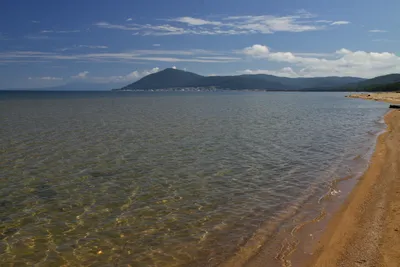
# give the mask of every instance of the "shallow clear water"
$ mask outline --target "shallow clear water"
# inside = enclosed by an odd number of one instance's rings
[[[0,93],[0,265],[14,263],[19,266],[31,266],[38,263],[42,266],[128,266],[215,266],[231,258],[266,221],[281,225],[291,216],[285,216],[289,207],[304,207],[305,214],[310,196],[319,197],[326,193],[332,180],[341,176],[356,165],[354,159],[363,158],[371,148],[377,133],[383,129],[382,117],[387,110],[387,104],[344,98],[344,93],[147,93],[46,93],[26,94]]]

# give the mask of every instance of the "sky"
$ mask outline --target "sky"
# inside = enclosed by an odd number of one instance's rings
[[[116,1],[100,0],[42,0],[38,1],[2,0],[0,4],[0,89],[21,88],[40,88],[83,83],[89,83],[112,88],[131,83],[146,75],[171,67],[204,75],[268,74],[290,77],[351,76],[370,78],[391,73],[400,73],[400,0],[278,0],[138,0],[134,1],[122,0]]]

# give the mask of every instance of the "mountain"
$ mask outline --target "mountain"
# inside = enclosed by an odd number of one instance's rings
[[[194,73],[184,71],[170,68],[168,68],[162,71],[148,75],[139,80],[134,83],[124,87],[121,89],[158,89],[163,88],[184,87],[188,84],[195,84],[205,76],[198,75]]]
[[[366,80],[360,82],[354,83],[349,84],[343,87],[345,89],[355,91],[400,91],[400,74],[388,74],[390,75],[385,75]]]
[[[175,69],[169,68],[162,71],[146,76],[139,80],[120,89],[121,90],[127,90],[144,89],[142,90],[155,89],[180,88],[185,87],[214,87],[224,89],[238,90],[249,89],[278,90],[303,90],[312,88],[321,90],[334,88],[346,85],[346,84],[364,81],[365,79],[353,77],[327,77],[305,78],[289,78],[263,74],[251,75],[221,76],[203,76],[193,73]]]
[[[391,92],[395,91],[400,92],[400,82],[395,82],[393,83],[384,84],[376,85],[371,85],[365,88],[363,91],[384,92]]]

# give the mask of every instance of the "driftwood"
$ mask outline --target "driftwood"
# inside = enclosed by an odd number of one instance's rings
[[[400,105],[393,105],[393,104],[389,106],[389,108],[396,109],[400,109]]]

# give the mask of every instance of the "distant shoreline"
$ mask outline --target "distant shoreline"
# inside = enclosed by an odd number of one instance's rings
[[[167,88],[165,89],[112,89],[111,92],[224,92],[228,91],[233,92],[332,92],[353,93],[351,92],[358,93],[362,93],[367,91],[362,90],[338,89],[333,88],[329,89],[328,88],[324,89],[318,88],[320,89],[286,89],[288,90],[280,89],[223,89],[209,88],[211,89],[205,88]]]

